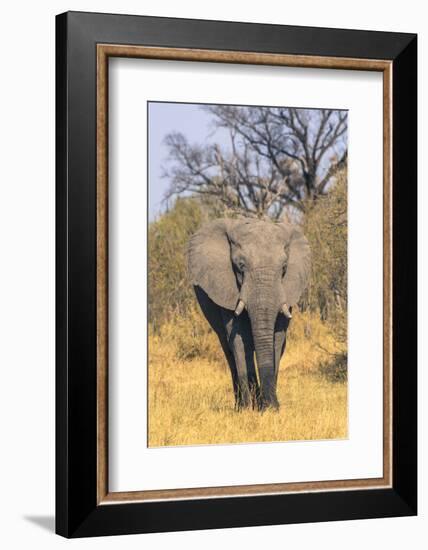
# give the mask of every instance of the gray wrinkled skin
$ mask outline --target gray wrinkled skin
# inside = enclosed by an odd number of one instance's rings
[[[279,363],[285,348],[287,328],[290,322],[292,307],[296,304],[307,285],[310,271],[310,250],[308,242],[298,227],[287,223],[277,223],[252,219],[219,219],[205,225],[190,238],[188,250],[188,266],[190,278],[203,313],[218,336],[230,368],[237,410],[251,406],[263,410],[269,407],[279,409],[276,391]]]

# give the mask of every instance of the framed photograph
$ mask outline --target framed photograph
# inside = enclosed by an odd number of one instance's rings
[[[59,535],[75,537],[415,515],[417,510],[416,325],[416,95],[417,37],[409,34],[70,12],[56,16],[57,215],[56,528]]]

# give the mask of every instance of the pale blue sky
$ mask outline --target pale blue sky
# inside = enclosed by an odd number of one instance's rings
[[[197,104],[149,102],[149,114],[148,118],[149,132],[148,140],[149,144],[149,219],[153,220],[157,214],[166,208],[162,201],[169,184],[166,178],[162,178],[163,166],[168,156],[168,149],[165,145],[164,139],[167,134],[176,131],[181,132],[191,144],[196,143],[202,144],[213,139],[221,145],[226,145],[228,133],[223,130],[215,130],[212,125],[212,117],[200,108]]]

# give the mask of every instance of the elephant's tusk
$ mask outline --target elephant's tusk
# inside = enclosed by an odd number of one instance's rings
[[[286,318],[290,319],[292,318],[292,314],[290,312],[288,307],[286,303],[284,303],[282,307],[282,311]]]
[[[239,316],[242,312],[245,306],[244,302],[240,299],[238,302],[237,306],[234,313],[235,313],[236,316]]]

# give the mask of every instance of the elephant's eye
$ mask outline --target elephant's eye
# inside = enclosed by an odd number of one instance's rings
[[[245,264],[244,260],[240,259],[239,261],[238,259],[237,266],[238,268],[241,272],[245,270]]]
[[[283,265],[282,270],[282,276],[285,276],[285,274],[287,270],[288,261],[287,263],[286,261]]]

